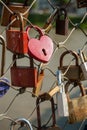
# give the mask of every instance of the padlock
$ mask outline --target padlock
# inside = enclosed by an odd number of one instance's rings
[[[11,24],[6,31],[6,35],[7,49],[9,49],[12,53],[16,53],[23,54],[28,53],[28,38],[27,33],[24,29],[23,17],[22,16],[19,12],[15,12],[17,13],[14,13],[14,15],[11,15],[10,19],[11,21],[11,17],[14,16],[19,18],[20,24],[19,28],[17,29],[18,28],[14,29],[16,28],[11,28]]]
[[[33,128],[29,120],[28,120],[24,118],[19,118],[11,122],[10,129],[11,130],[16,130],[15,127],[17,124],[19,128],[18,129],[18,130],[23,128],[26,129],[26,128],[30,130],[33,130]]]
[[[37,108],[36,106],[37,116],[37,121],[38,125],[37,130],[60,130],[62,129],[58,126],[56,124],[55,109],[54,106],[54,101],[53,97],[49,100],[50,99],[46,97],[48,97],[47,94],[48,93],[44,93],[40,95],[39,95],[36,101],[36,104]],[[39,104],[42,102],[45,102],[44,101],[50,101],[51,103],[52,113],[52,117],[53,123],[51,127],[49,127],[41,126],[41,119],[40,112],[40,108]]]
[[[62,55],[60,56],[60,66],[57,68],[62,71],[62,73],[65,73],[65,75],[64,75],[65,77],[68,78],[69,80],[73,82],[73,81],[77,81],[80,80],[80,75],[81,75],[81,69],[79,65],[79,58],[78,58],[78,54],[75,52],[71,50],[69,50],[62,53]],[[71,54],[71,56],[73,56],[75,58],[75,65],[70,65],[70,67],[68,68],[68,65],[63,65],[64,63],[63,63],[64,58],[68,54],[70,55]],[[67,68],[68,68],[68,69]]]
[[[26,28],[29,37],[28,48],[28,54],[35,59],[41,62],[46,63],[49,61],[53,53],[53,42],[51,38],[42,32],[41,28],[37,27],[39,26],[35,26],[31,27],[33,26],[28,26],[27,30]],[[38,39],[34,37],[35,38],[30,38],[30,36],[28,32],[29,32],[31,28],[35,29],[39,34],[39,39]]]
[[[2,52],[1,65],[1,69],[0,73],[1,71],[0,76],[0,97],[4,96],[6,94],[10,87],[10,83],[8,79],[5,77],[4,78],[4,74],[5,60],[6,49],[5,40],[4,38],[1,34],[0,37],[0,43],[2,46]]]
[[[69,21],[67,15],[67,11],[64,9],[60,9],[58,12],[58,14],[56,20],[56,34],[63,35],[67,35],[68,33],[68,27]]]
[[[87,97],[84,87],[81,82],[78,82],[78,86],[80,89],[80,91],[82,95],[81,95],[78,97],[74,97],[70,98],[70,95],[68,87],[69,89],[69,85],[66,84],[65,88],[66,90],[67,97],[68,103],[68,107],[69,113],[68,122],[71,124],[83,121],[84,120],[87,118]]]
[[[56,94],[57,106],[58,113],[58,117],[68,117],[69,114],[68,109],[67,97],[65,92],[65,88],[63,83],[62,80],[62,75],[61,70],[58,70],[57,73],[58,84],[60,89],[59,93]]]
[[[16,57],[17,59],[17,55],[14,54],[13,57],[13,61],[15,61],[13,65],[10,70],[11,72],[11,84],[16,87],[26,87],[24,88],[29,87],[33,88],[36,87],[38,79],[38,74],[36,66],[35,68],[33,64],[33,60],[30,56],[30,66],[17,66],[16,59],[17,61]]]
[[[78,8],[82,8],[87,7],[87,0],[77,0],[77,6]]]
[[[28,0],[25,0],[24,3],[12,2],[9,1],[11,0],[6,0],[5,5],[6,3],[7,8],[4,6],[3,5],[2,11],[1,20],[1,24],[2,26],[6,26],[9,25],[9,19],[10,15],[14,13],[16,11],[22,13],[26,13],[22,16],[25,18],[28,18],[29,12],[30,11],[27,11],[29,7],[28,4]],[[16,19],[14,23],[11,25],[14,27],[19,27],[19,23],[21,23]],[[23,19],[24,25],[25,27],[27,23],[27,21]]]

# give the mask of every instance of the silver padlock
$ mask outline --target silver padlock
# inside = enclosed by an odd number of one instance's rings
[[[57,77],[58,83],[60,90],[60,92],[56,94],[57,106],[58,113],[58,117],[68,117],[69,115],[68,106],[67,97],[65,92],[64,83],[63,85],[61,74],[62,76],[61,70],[57,71]]]
[[[87,78],[87,61],[85,61],[83,54],[84,53],[80,50],[79,49],[79,54],[81,61],[81,65],[80,66],[82,70],[84,77],[85,81]]]
[[[28,130],[33,130],[31,123],[26,119],[24,118],[18,118],[20,119],[16,119],[16,120],[11,122],[10,129],[11,130],[16,130],[14,129],[16,125],[20,125],[20,128],[19,126],[18,130],[23,127],[25,126],[27,129],[27,130],[30,129]]]

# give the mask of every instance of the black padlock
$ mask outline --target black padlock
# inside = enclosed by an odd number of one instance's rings
[[[67,15],[67,11],[63,8],[59,10],[58,13],[56,20],[56,34],[63,35],[67,35],[68,33],[68,27],[69,21]]]
[[[37,116],[37,121],[38,125],[37,130],[61,130],[61,128],[60,127],[56,125],[56,119],[55,112],[54,101],[53,96],[51,99],[47,98],[47,93],[42,93],[44,94],[39,95],[36,101],[36,105],[37,107],[36,106]],[[44,126],[41,125],[41,121],[40,110],[40,103],[45,101],[50,101],[51,105],[52,113],[52,122],[53,120],[52,126],[48,127]]]

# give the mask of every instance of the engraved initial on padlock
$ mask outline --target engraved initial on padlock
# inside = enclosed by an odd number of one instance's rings
[[[57,16],[56,21],[56,34],[65,35],[69,34],[68,33],[68,27],[69,21],[67,15],[67,11],[64,9],[60,9]]]

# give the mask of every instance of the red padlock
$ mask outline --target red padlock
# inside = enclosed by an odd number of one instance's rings
[[[10,19],[11,21],[12,16],[14,16],[18,18],[19,18],[20,24],[20,25],[19,29],[15,29],[11,28],[11,24],[9,27],[10,28],[6,30],[6,35],[7,47],[11,52],[16,53],[23,54],[28,53],[28,38],[27,33],[28,32],[24,31],[24,27],[23,18],[21,14],[21,13],[18,12],[13,15],[11,15]]]
[[[10,72],[11,70],[11,82],[13,86],[20,87],[26,87],[24,88],[29,87],[33,88],[36,87],[38,80],[38,74],[36,66],[35,68],[33,64],[33,60],[34,59],[30,58],[30,66],[17,66],[16,59],[17,61],[16,57],[17,59],[17,55],[14,54],[13,57],[13,61],[15,61],[13,65],[13,67],[12,65]]]
[[[34,28],[39,34],[39,39],[34,38],[30,38],[30,35],[28,34],[29,39],[28,44],[28,51],[29,55],[36,59],[37,60],[41,62],[45,63],[49,61],[52,55],[53,51],[53,42],[51,38],[46,35],[42,32],[41,28],[40,28],[37,26],[31,27],[33,26],[29,26],[27,29],[27,34],[29,32],[31,28]]]

